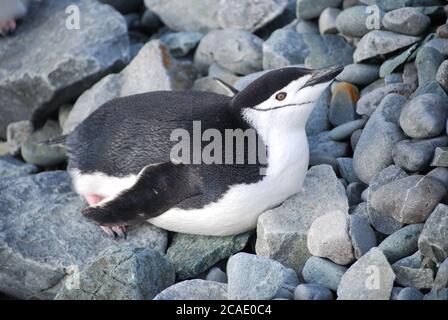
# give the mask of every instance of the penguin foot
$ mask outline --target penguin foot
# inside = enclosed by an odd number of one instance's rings
[[[5,20],[7,21],[0,22],[0,36],[6,36],[13,33],[15,30],[17,25],[15,20]]]
[[[126,239],[127,237],[127,227],[125,226],[115,226],[111,227],[107,226],[101,226],[101,228],[106,234],[114,239]]]

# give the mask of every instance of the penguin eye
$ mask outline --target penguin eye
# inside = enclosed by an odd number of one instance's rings
[[[288,95],[284,92],[279,92],[281,93],[276,94],[275,98],[279,101],[283,101],[286,97]]]

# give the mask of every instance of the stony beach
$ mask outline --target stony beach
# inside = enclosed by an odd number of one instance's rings
[[[447,129],[448,107],[448,0],[130,0],[44,0],[34,4],[13,35],[0,38],[0,294],[20,299],[99,300],[126,299],[151,300],[190,299],[311,300],[448,300],[448,142]],[[337,64],[345,65],[345,69],[321,97],[306,126],[310,152],[310,165],[302,191],[259,217],[256,230],[240,235],[221,237],[190,235],[165,231],[148,223],[130,228],[127,240],[112,240],[83,218],[80,212],[87,204],[74,192],[66,167],[66,155],[62,146],[49,146],[38,143],[71,131],[105,102],[118,97],[159,90],[195,90],[230,95],[214,78],[219,78],[240,90],[269,70],[290,66],[298,66],[315,69]],[[79,11],[79,29],[70,18],[69,7]]]

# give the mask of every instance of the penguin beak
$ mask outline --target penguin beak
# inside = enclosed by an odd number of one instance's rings
[[[318,85],[316,84],[324,83],[328,82],[332,80],[343,71],[344,67],[341,65],[334,65],[336,66],[332,66],[321,69],[316,69],[318,70],[313,71],[312,76],[305,84],[302,88],[304,87]]]

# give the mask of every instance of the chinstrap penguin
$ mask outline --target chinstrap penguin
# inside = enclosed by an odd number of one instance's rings
[[[305,127],[308,118],[320,96],[342,70],[341,65],[315,70],[294,67],[283,68],[266,73],[240,92],[231,97],[212,93],[191,91],[179,92],[166,91],[152,92],[115,99],[104,104],[79,125],[67,136],[49,143],[65,143],[68,160],[68,167],[75,189],[90,205],[81,212],[85,217],[102,227],[108,235],[124,237],[127,225],[145,221],[168,230],[185,233],[220,236],[238,234],[254,228],[261,213],[280,204],[291,195],[301,191],[308,167],[309,153]],[[199,164],[179,163],[170,158],[171,149],[179,141],[171,141],[170,136],[174,129],[184,129],[193,135],[193,121],[200,121],[202,131],[212,128],[223,135],[226,129],[255,129],[267,149],[267,163],[264,174],[260,174],[262,162],[246,163],[249,155],[245,148],[245,164]],[[201,141],[202,148],[210,142]]]

